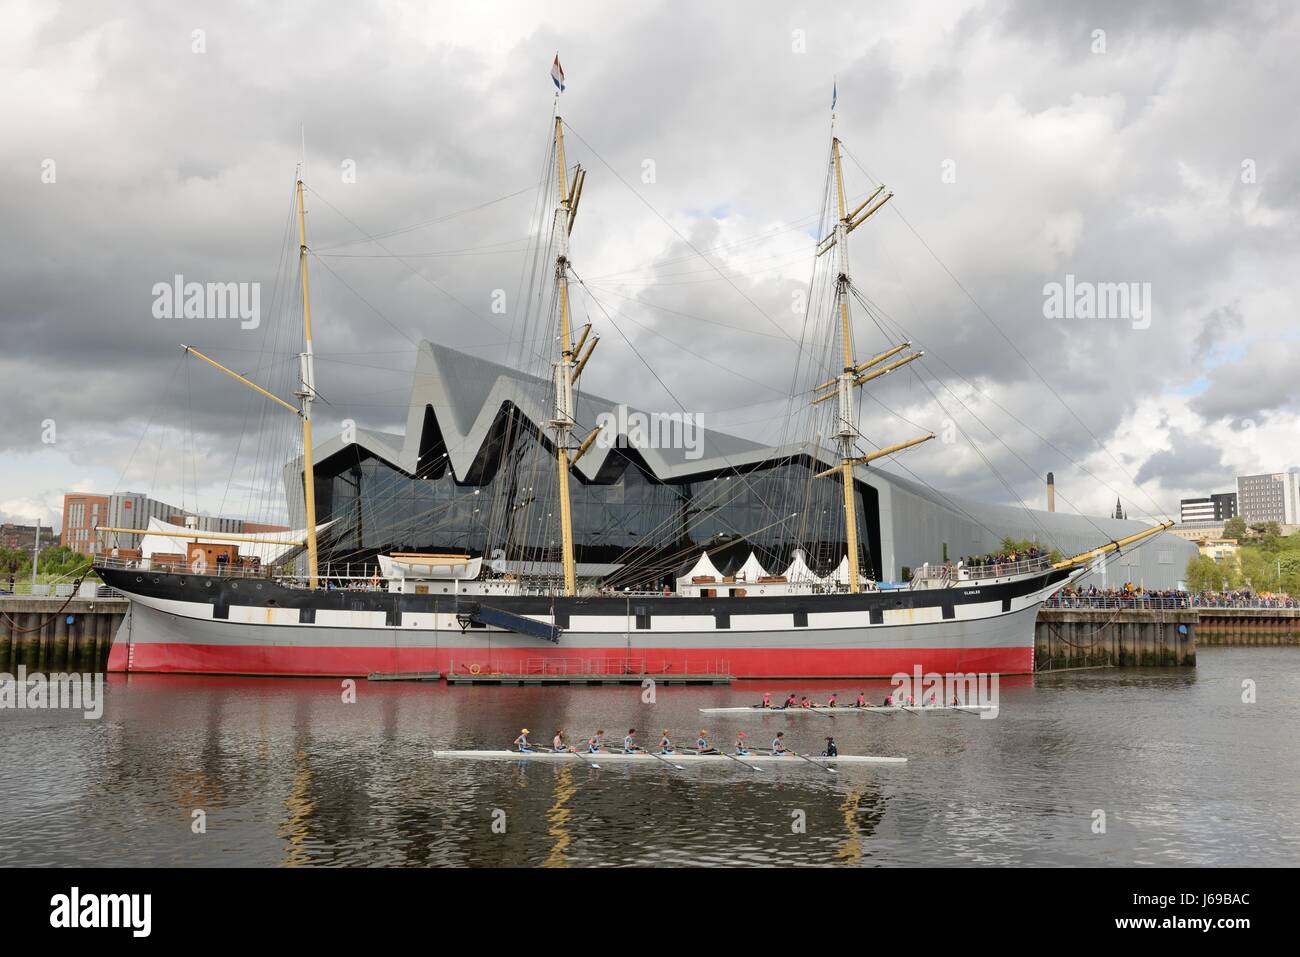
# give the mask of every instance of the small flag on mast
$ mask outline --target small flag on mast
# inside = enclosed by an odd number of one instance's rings
[[[564,72],[556,53],[551,72],[551,77],[558,91],[563,92],[565,88],[564,77]]]

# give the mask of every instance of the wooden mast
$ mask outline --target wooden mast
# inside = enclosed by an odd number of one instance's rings
[[[554,146],[559,200],[555,211],[553,237],[556,244],[555,274],[560,314],[560,359],[554,364],[556,402],[552,421],[555,437],[562,546],[563,593],[568,596],[576,595],[576,573],[569,480],[570,463],[568,447],[575,422],[573,415],[573,398],[574,356],[569,309],[568,282],[568,243],[572,214],[565,162],[562,118],[556,113],[554,132]]]
[[[834,432],[839,448],[840,460],[838,467],[821,472],[817,477],[838,473],[841,477],[850,593],[859,593],[861,577],[854,472],[856,466],[932,439],[932,434],[894,445],[865,456],[855,455],[855,444],[858,433],[853,402],[855,388],[921,357],[924,353],[918,352],[871,372],[865,370],[895,355],[911,344],[904,343],[861,363],[855,361],[849,301],[851,284],[847,244],[847,236],[888,201],[892,192],[877,200],[884,188],[880,187],[851,213],[847,208],[839,139],[832,135],[832,149],[838,217],[833,231],[818,244],[818,257],[836,246],[837,254],[836,302],[839,314],[842,351],[842,371],[836,378],[821,384],[814,391],[827,390],[813,400],[814,404],[830,399],[834,395],[837,399],[837,426]]]
[[[302,292],[304,335],[304,352],[300,354],[301,376],[299,389],[296,394],[299,399],[304,451],[304,495],[309,587],[315,589],[318,585],[318,560],[311,411],[311,405],[314,398],[314,366],[307,258],[308,252],[305,229],[304,184],[299,177],[296,183],[297,205],[300,248],[300,271]]]

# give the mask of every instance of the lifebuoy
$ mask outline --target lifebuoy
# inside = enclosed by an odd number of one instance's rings
[[[480,673],[481,669],[480,665],[476,663],[469,666],[468,670],[471,675],[477,675]]]

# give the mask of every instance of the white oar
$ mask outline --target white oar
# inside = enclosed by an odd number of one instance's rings
[[[685,770],[684,766],[673,763],[666,758],[650,750],[646,750],[644,753],[648,754],[678,770]]]
[[[748,768],[753,771],[758,772],[762,772],[763,769],[754,765],[748,764],[742,761],[737,757],[730,754],[724,751],[719,750],[718,753],[743,766]]]
[[[838,773],[836,769],[824,764],[814,761],[810,758],[798,752],[791,751],[789,752],[815,766],[822,768],[828,772],[833,774]]]

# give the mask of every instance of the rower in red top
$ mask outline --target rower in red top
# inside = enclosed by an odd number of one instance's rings
[[[859,708],[867,707],[865,692],[860,692],[857,697],[855,706]]]
[[[836,707],[837,703],[837,694],[834,692],[832,692],[829,697],[826,704],[826,708],[832,708]]]
[[[800,707],[806,709],[811,707],[811,703],[807,696],[803,696],[800,701]]]
[[[797,707],[797,699],[795,693],[791,692],[782,707],[786,708]]]
[[[771,692],[764,692],[762,703],[762,708],[767,709],[771,707]]]

